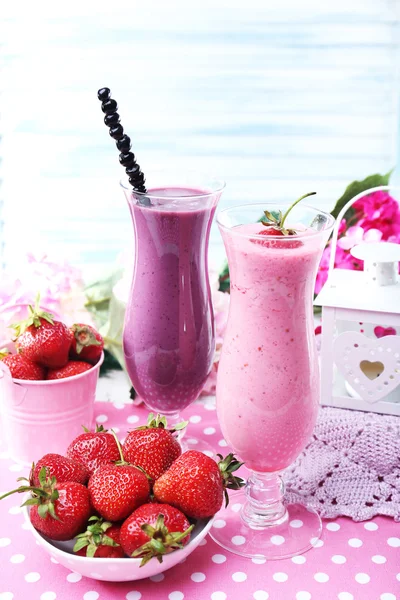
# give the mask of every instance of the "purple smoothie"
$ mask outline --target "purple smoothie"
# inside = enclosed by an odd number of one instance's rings
[[[214,333],[213,314],[207,267],[207,254],[210,229],[218,197],[204,190],[184,188],[161,188],[149,190],[152,206],[141,205],[133,195],[129,201],[135,232],[135,265],[129,303],[126,312],[123,341],[126,366],[134,388],[152,410],[166,414],[175,413],[186,407],[197,398],[211,369],[214,352]]]

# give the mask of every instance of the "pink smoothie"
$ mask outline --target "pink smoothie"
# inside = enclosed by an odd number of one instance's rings
[[[277,471],[287,467],[296,459],[309,440],[317,417],[319,398],[319,372],[313,330],[312,305],[313,287],[321,250],[321,239],[306,230],[300,237],[298,247],[267,247],[262,240],[248,237],[259,233],[261,224],[249,224],[222,231],[230,267],[231,289],[230,313],[218,372],[217,393],[218,416],[225,438],[250,469],[261,472]]]

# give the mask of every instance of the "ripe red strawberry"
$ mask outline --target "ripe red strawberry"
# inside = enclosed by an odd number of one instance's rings
[[[267,236],[265,237],[274,236],[282,237],[285,239],[281,241],[280,240],[272,239],[261,240],[256,238],[252,239],[253,243],[256,243],[265,247],[271,248],[290,249],[301,247],[303,244],[300,240],[296,239],[288,239],[289,236],[285,236],[282,231],[271,226],[266,229],[259,231],[257,235]]]
[[[95,516],[89,518],[87,530],[76,537],[76,542],[73,549],[75,553],[81,556],[85,556],[99,558],[123,558],[125,554],[120,543],[120,525],[113,524]]]
[[[72,334],[66,325],[58,321],[53,321],[53,315],[44,311],[39,308],[39,297],[37,297],[35,307],[29,306],[29,317],[24,321],[18,324],[13,325],[17,337],[16,344],[19,353],[29,360],[45,367],[56,368],[62,367],[67,363],[70,348],[72,341]]]
[[[79,323],[80,324],[75,324],[70,328],[73,335],[72,343],[70,351],[70,357],[75,360],[79,360],[86,361],[92,364],[96,364],[101,356],[104,346],[104,341],[101,335],[91,326]]]
[[[67,362],[67,364],[60,368],[54,369],[49,369],[47,375],[47,380],[52,380],[61,379],[74,376],[85,372],[91,369],[93,365],[82,361],[71,361],[73,360]]]
[[[33,526],[39,531],[51,539],[62,541],[72,539],[84,529],[91,512],[90,499],[88,489],[80,483],[70,482],[58,483],[55,477],[47,478],[45,466],[39,473],[40,486],[35,487],[29,486],[22,486],[2,496],[1,499],[15,492],[22,493],[31,491],[33,496],[22,505],[30,505],[30,519]]]
[[[96,426],[96,432],[90,432],[85,429],[85,433],[79,435],[71,443],[67,450],[66,455],[68,458],[73,459],[85,465],[91,476],[99,466],[112,463],[119,460],[120,456],[117,444],[113,435],[104,430],[103,426]]]
[[[40,486],[39,474],[42,468],[45,467],[47,477],[51,477],[54,476],[59,484],[69,481],[74,481],[83,485],[89,480],[89,473],[86,467],[81,463],[58,454],[51,453],[44,456],[35,464],[33,464],[30,476],[30,486]]]
[[[167,504],[144,504],[135,510],[122,524],[120,535],[120,543],[127,556],[142,557],[141,567],[145,564],[155,555],[161,564],[163,555],[183,546],[188,543],[193,526],[181,511]]]
[[[224,460],[219,454],[220,460],[218,464],[212,459],[197,450],[191,450],[182,454],[172,465],[154,484],[153,492],[156,499],[160,502],[170,504],[183,512],[189,517],[197,519],[211,517],[222,507],[224,493],[227,506],[229,499],[225,488],[238,489],[243,486],[245,482],[232,474],[243,464],[236,460],[233,454],[229,454]]]
[[[7,354],[1,360],[6,364],[10,371],[12,377],[16,379],[31,380],[44,380],[46,377],[46,370],[41,366],[32,362],[22,355],[18,354],[15,355]]]
[[[181,453],[181,449],[180,445],[176,439],[168,429],[166,419],[158,414],[154,419],[154,415],[150,412],[147,426],[139,427],[128,433],[123,446],[123,453],[125,460],[132,464],[139,466],[153,479],[156,479],[166,471]],[[188,423],[184,423],[179,425],[176,429],[180,429]]]
[[[149,500],[150,488],[149,482],[145,474],[136,467],[125,463],[117,465],[111,464],[102,466],[89,478],[88,488],[92,504],[95,510],[108,521],[119,521],[126,518],[129,514],[142,504]]]

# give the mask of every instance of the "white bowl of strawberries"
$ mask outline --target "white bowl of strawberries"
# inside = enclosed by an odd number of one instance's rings
[[[6,351],[0,353],[0,406],[4,432],[9,452],[16,461],[31,465],[32,454],[40,455],[49,452],[62,453],[71,439],[81,431],[81,424],[91,427],[93,419],[93,409],[99,370],[103,360],[104,341],[98,332],[91,326],[79,323],[69,327],[40,308],[38,299],[35,307],[29,306],[26,320],[15,326],[15,338],[8,348],[15,348],[17,353]]]
[[[66,568],[91,578],[107,581],[130,581],[155,575],[174,566],[196,549],[211,527],[214,514],[221,508],[227,488],[239,489],[243,482],[232,473],[241,465],[232,454],[218,463],[203,453],[193,450],[182,453],[173,431],[167,429],[165,419],[149,415],[148,424],[129,432],[122,446],[114,432],[107,432],[100,427],[94,432],[85,432],[71,442],[65,456],[50,454],[44,456],[31,468],[28,484],[8,493],[30,493],[24,504],[24,515],[38,544]]]

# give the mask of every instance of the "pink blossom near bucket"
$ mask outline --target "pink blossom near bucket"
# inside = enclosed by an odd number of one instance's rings
[[[7,366],[0,360],[0,408],[2,431],[11,458],[25,465],[30,465],[47,453],[65,454],[68,446],[75,437],[83,432],[82,425],[90,429],[93,424],[93,416],[96,388],[100,367],[104,359],[103,353],[98,363],[86,372],[63,379],[47,381],[37,381],[13,379]]]

